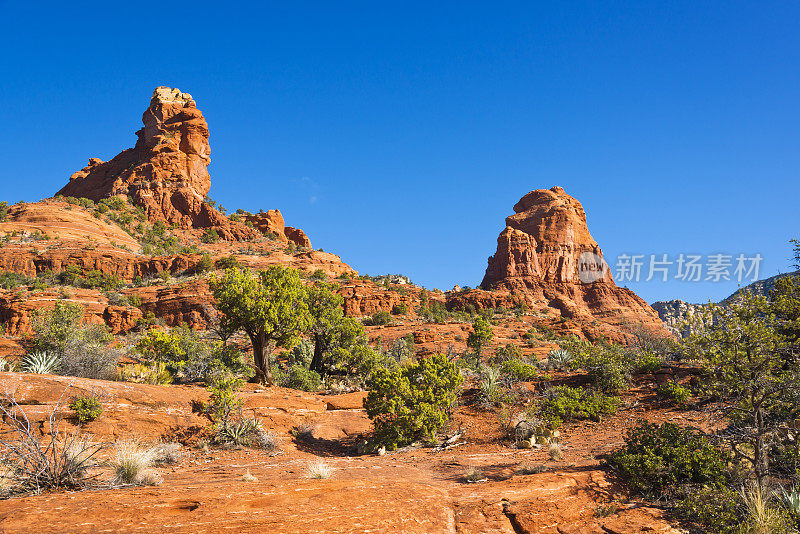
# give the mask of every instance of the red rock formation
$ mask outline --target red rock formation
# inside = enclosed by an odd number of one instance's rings
[[[252,224],[253,227],[265,235],[273,235],[279,240],[285,242],[292,242],[302,247],[311,248],[311,242],[305,233],[299,229],[285,225],[284,218],[279,210],[275,209],[256,214],[246,215],[245,220]]]
[[[288,226],[286,226],[284,232],[288,240],[295,243],[301,247],[311,248],[312,246],[310,240],[306,234],[301,229]]]
[[[91,158],[87,166],[71,176],[69,183],[59,191],[59,195],[88,198],[95,201],[123,194],[134,204],[143,208],[150,222],[163,221],[186,229],[194,228],[219,227],[218,232],[224,238],[254,237],[255,233],[243,226],[231,225],[225,216],[203,201],[210,190],[210,178],[207,167],[210,162],[209,130],[205,119],[190,95],[168,87],[157,87],[154,92],[149,106],[142,116],[144,127],[137,132],[138,140],[133,148],[125,150],[106,163],[97,158]]]
[[[514,207],[515,214],[506,218],[506,228],[499,234],[496,254],[490,259],[481,287],[492,290],[503,290],[528,297],[529,304],[542,302],[561,311],[562,315],[569,318],[598,319],[608,323],[618,323],[623,319],[660,327],[660,322],[656,313],[649,305],[630,290],[616,286],[609,270],[601,271],[594,277],[581,279],[581,270],[591,266],[580,260],[588,258],[602,258],[602,251],[590,234],[586,222],[586,216],[581,204],[558,186],[548,190],[534,190],[523,197]]]

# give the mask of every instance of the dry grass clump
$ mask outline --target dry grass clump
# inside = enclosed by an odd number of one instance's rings
[[[141,484],[143,481],[141,477],[146,469],[153,465],[155,454],[154,448],[146,447],[135,441],[122,441],[115,444],[116,456],[113,462],[116,476],[116,482],[124,484]]]
[[[335,469],[328,464],[321,460],[317,460],[310,463],[307,467],[307,473],[310,479],[327,479],[331,477]]]
[[[309,423],[303,423],[299,425],[295,433],[296,438],[303,441],[309,441],[313,440],[313,434],[314,426]]]
[[[520,465],[517,471],[518,474],[523,475],[528,475],[544,473],[550,469],[546,465],[540,464],[524,463]]]
[[[473,483],[482,481],[487,479],[484,474],[481,470],[477,468],[471,467],[464,473],[463,477],[465,481]]]
[[[176,442],[169,442],[165,443],[160,443],[151,449],[153,455],[152,464],[157,466],[168,465],[172,465],[177,463],[181,455],[182,446]]]
[[[258,482],[258,481],[257,477],[253,476],[250,472],[249,467],[241,478],[242,481],[247,482]]]
[[[772,503],[772,493],[768,492],[762,485],[753,482],[742,487],[740,491],[740,496],[746,511],[745,520],[739,525],[738,532],[742,534],[787,534],[798,532],[791,525],[789,519],[782,509]]]
[[[559,460],[563,459],[564,455],[562,450],[560,444],[556,443],[551,443],[549,449],[549,454],[551,459],[555,461],[559,461]]]

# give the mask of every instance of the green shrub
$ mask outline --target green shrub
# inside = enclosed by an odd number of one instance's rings
[[[288,370],[281,382],[281,386],[304,391],[318,391],[322,383],[322,379],[318,373],[301,365],[293,365]]]
[[[680,484],[723,484],[726,479],[726,454],[712,445],[702,434],[690,428],[683,428],[672,423],[654,424],[643,421],[627,433],[624,447],[612,453],[609,457],[609,463],[627,482],[634,491],[647,494],[666,494]]]
[[[80,423],[83,424],[87,422],[93,421],[102,414],[103,410],[100,401],[96,397],[90,396],[73,397],[68,407],[76,412],[76,416]]]
[[[539,378],[539,373],[536,366],[516,358],[504,361],[500,368],[500,373],[515,380],[524,381],[531,381]]]
[[[408,307],[406,303],[400,303],[402,304],[397,304],[393,306],[392,311],[392,315],[406,315],[408,312]]]
[[[229,256],[220,258],[216,262],[216,268],[221,269],[238,268],[240,265],[236,257],[234,256]]]
[[[564,420],[580,420],[587,419],[595,421],[599,421],[602,415],[616,413],[619,403],[619,398],[606,395],[601,392],[586,390],[580,387],[576,388],[565,386],[558,386],[547,390],[547,396],[540,409],[542,417],[546,420],[549,426],[553,428],[559,427]]]
[[[97,270],[90,270],[84,273],[81,267],[71,264],[66,266],[62,271],[55,276],[55,281],[61,284],[90,289],[99,289],[105,291],[117,289],[123,285],[123,280],[112,274],[107,274]]]
[[[132,295],[128,295],[127,300],[129,305],[133,307],[139,308],[142,304],[142,300],[140,296],[136,294],[130,294]]]
[[[1,202],[0,203],[0,222],[6,222],[8,219],[8,215],[7,211],[8,207],[8,203],[5,201]]]
[[[135,350],[141,354],[144,361],[164,363],[167,369],[177,382],[192,382],[202,380],[207,380],[219,371],[226,371],[236,375],[243,375],[248,370],[240,351],[234,346],[203,339],[198,333],[186,327],[179,327],[166,331],[152,329],[136,343]]]
[[[376,311],[371,317],[370,324],[374,326],[385,325],[389,325],[392,321],[391,314],[386,311]]]
[[[328,277],[326,273],[321,269],[317,269],[309,277],[311,280],[318,281],[326,280]]]
[[[655,373],[663,366],[664,362],[663,357],[657,354],[649,352],[641,352],[637,353],[634,353],[632,357],[632,364],[635,374],[642,374]]]
[[[739,499],[736,492],[724,486],[716,485],[706,485],[692,492],[677,504],[677,509],[686,520],[703,526],[707,532],[717,534],[737,534],[741,532],[738,525],[739,521],[738,511],[739,505]]]
[[[523,356],[519,347],[511,343],[505,344],[507,345],[495,348],[494,361],[498,363],[502,363],[508,360],[522,360]]]
[[[218,242],[220,239],[219,235],[215,229],[206,229],[202,235],[201,234],[200,241],[203,243],[210,244]]]
[[[448,421],[450,407],[456,399],[462,379],[454,364],[444,355],[438,354],[392,369],[379,367],[374,370],[368,381],[369,393],[364,401],[364,406],[375,427],[376,439],[390,449],[423,438],[431,440],[435,437],[436,431]]]
[[[202,273],[210,271],[214,266],[214,262],[209,254],[203,254],[200,260],[195,267],[195,273]]]
[[[671,381],[658,385],[657,390],[658,396],[668,400],[674,404],[679,405],[685,405],[688,400],[691,396],[691,393],[689,389],[684,387],[673,381]]]
[[[0,288],[8,290],[16,289],[18,287],[22,285],[27,285],[29,282],[28,278],[22,274],[10,271],[0,272]]]

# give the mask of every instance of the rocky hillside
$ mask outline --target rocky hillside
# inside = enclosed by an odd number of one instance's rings
[[[688,332],[684,329],[680,329],[680,325],[693,315],[704,308],[706,304],[696,304],[688,303],[679,299],[667,301],[659,301],[652,304],[653,309],[655,309],[666,327],[672,332],[677,334],[684,335]],[[738,295],[744,292],[750,292],[757,295],[768,295],[774,287],[776,282],[782,278],[800,275],[800,271],[781,274],[754,282],[738,290],[728,297],[720,301],[721,304],[726,304],[736,299]]]

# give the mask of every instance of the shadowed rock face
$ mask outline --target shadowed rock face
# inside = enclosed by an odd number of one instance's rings
[[[210,178],[207,167],[210,162],[209,130],[206,121],[190,95],[168,87],[157,87],[154,92],[149,106],[142,115],[143,127],[136,133],[138,140],[133,148],[125,150],[108,162],[92,157],[86,167],[72,175],[68,184],[59,191],[59,195],[88,198],[96,201],[118,195],[127,195],[133,204],[143,207],[149,221],[165,221],[183,228],[199,228],[226,225],[225,216],[203,202],[210,188]]]
[[[496,254],[489,258],[482,288],[493,290],[505,290],[530,296],[533,301],[545,301],[547,305],[559,309],[565,317],[595,318],[613,322],[622,318],[659,327],[658,315],[650,306],[630,290],[616,286],[608,269],[599,273],[589,284],[581,280],[581,271],[586,265],[581,260],[582,253],[590,253],[602,259],[602,251],[589,233],[584,210],[579,201],[569,195],[560,186],[547,190],[534,190],[523,197],[514,207],[515,214],[506,218],[506,228],[499,234]]]

